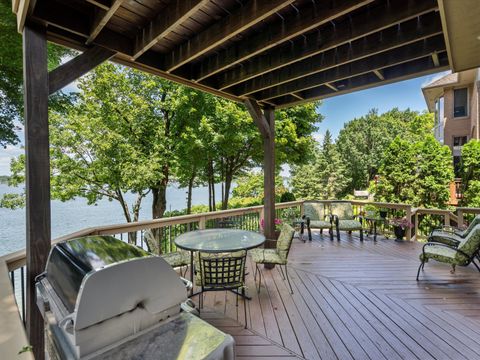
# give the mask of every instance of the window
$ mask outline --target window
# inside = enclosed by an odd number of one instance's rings
[[[466,144],[467,142],[467,136],[462,136],[458,137],[454,137],[453,142],[453,146],[462,146]]]
[[[468,115],[468,90],[467,88],[464,88],[460,89],[455,89],[454,92],[454,117],[464,117]]]

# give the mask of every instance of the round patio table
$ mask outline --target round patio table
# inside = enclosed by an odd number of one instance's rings
[[[265,242],[265,236],[256,232],[236,229],[214,228],[216,229],[198,230],[184,233],[180,235],[174,240],[175,244],[178,248],[190,251],[190,279],[193,285],[193,272],[194,252],[218,253],[233,252],[255,248],[261,245]],[[193,286],[190,294],[193,296]]]

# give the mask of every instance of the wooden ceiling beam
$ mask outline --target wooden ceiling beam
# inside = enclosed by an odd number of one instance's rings
[[[164,9],[152,20],[143,28],[139,31],[135,39],[133,60],[137,58],[157,43],[162,38],[172,31],[173,29],[186,20],[201,8],[201,7],[210,2],[210,0],[175,0]]]
[[[49,72],[49,94],[56,92],[88,72],[105,61],[113,57],[116,53],[110,50],[97,46],[95,46],[87,50],[66,63],[61,65],[53,70]]]
[[[445,44],[442,34],[426,40],[421,40],[413,44],[405,46],[360,60],[302,78],[252,94],[252,97],[258,100],[267,100],[276,98],[286,94],[302,91],[322,85],[340,80],[357,76],[410,61],[414,59],[430,56],[433,52],[445,50]]]
[[[347,94],[353,92],[406,80],[417,77],[427,75],[449,69],[447,54],[445,53],[440,59],[440,66],[436,68],[430,57],[425,57],[395,66],[391,69],[385,69],[384,74],[385,80],[380,80],[377,76],[372,73],[364,74],[344,81],[343,87],[336,92],[322,85],[317,88],[311,89],[300,93],[306,99],[297,101],[293,101],[289,95],[274,99],[270,101],[275,104],[277,109],[298,105],[335,96]]]
[[[75,10],[61,2],[54,0],[50,0],[47,2],[38,2],[33,13],[32,17],[49,25],[52,25],[69,33],[80,36],[84,39],[88,38],[90,34],[90,26],[88,22],[88,17],[79,15]],[[123,35],[112,31],[110,29],[104,28],[102,32],[97,36],[94,42],[95,44],[111,50],[117,52],[131,56],[133,51],[131,40]],[[55,11],[51,10],[50,6],[54,7]]]
[[[301,40],[288,46],[273,49],[268,53],[232,69],[224,72],[211,79],[212,83],[216,83],[216,87],[223,90],[232,86],[294,63],[328,50],[380,31],[430,12],[438,8],[436,0],[424,0],[420,1],[408,0],[390,0],[385,7],[377,7],[366,13],[353,16],[348,20],[348,24],[337,24],[336,28],[330,27],[318,33],[311,33]]]
[[[104,27],[115,13],[125,0],[113,0],[108,10],[104,10],[99,8],[95,9],[93,24],[89,36],[86,41],[87,45],[91,44],[102,30]]]
[[[339,90],[336,88],[336,87],[329,83],[325,83],[324,85],[336,92]]]
[[[296,0],[279,0],[261,1],[251,0],[229,15],[215,23],[211,26],[184,43],[178,46],[169,54],[165,55],[163,67],[165,71],[170,72],[208,52],[254,25],[264,20],[295,1]]]
[[[288,67],[282,68],[224,90],[239,96],[246,96],[253,93],[297,79],[323,71],[354,61],[387,51],[424,39],[441,34],[442,32],[441,23],[437,14],[432,13],[419,20],[415,19],[402,24],[400,30],[397,25],[389,28],[382,31],[357,40],[320,53],[314,56],[292,64]]]
[[[112,4],[111,0],[85,0],[88,2],[106,11],[108,11]]]
[[[314,2],[309,3],[304,7],[298,10],[297,15],[280,20],[273,24],[269,24],[264,31],[261,31],[248,38],[244,39],[201,62],[196,73],[191,77],[197,81],[201,81],[232,66],[270,49],[280,44],[340,17],[372,2],[374,0],[343,0],[335,2],[335,6],[331,8],[331,3],[327,2],[318,3]]]
[[[247,109],[258,128],[263,137],[267,139],[271,136],[269,123],[268,123],[264,114],[256,101],[251,99],[245,99],[244,103]]]
[[[432,60],[435,66],[438,67],[440,66],[439,58],[437,53],[435,52],[433,53],[432,54]]]
[[[384,75],[383,77],[382,69],[377,69],[373,70],[373,73],[381,80],[385,80]]]

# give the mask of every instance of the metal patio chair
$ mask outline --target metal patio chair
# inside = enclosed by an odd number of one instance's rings
[[[250,250],[252,261],[255,262],[256,270],[255,268],[254,279],[256,281],[257,272],[259,275],[258,293],[260,291],[261,281],[261,274],[258,264],[274,264],[279,266],[283,279],[287,279],[290,291],[293,295],[293,291],[288,274],[288,270],[287,266],[288,260],[288,256],[292,243],[295,232],[295,230],[289,225],[285,223],[282,226],[281,232],[277,241],[277,245],[275,249],[256,249]],[[285,274],[282,269],[282,264],[285,269]]]
[[[304,215],[306,222],[308,234],[309,241],[313,240],[312,239],[311,229],[320,229],[320,232],[322,235],[323,229],[328,229],[331,240],[333,240],[333,233],[332,224],[333,220],[331,215],[327,214],[324,204],[312,201],[310,202],[304,202]]]
[[[363,241],[363,234],[362,217],[353,215],[353,208],[351,203],[347,202],[335,202],[331,204],[331,212],[333,219],[333,224],[336,230],[337,240],[340,240],[340,231],[347,231],[350,233],[357,230],[360,231],[360,240]]]
[[[470,232],[457,246],[442,243],[428,242],[423,246],[420,258],[421,263],[418,269],[416,279],[418,282],[420,271],[424,269],[425,263],[432,259],[441,262],[449,264],[452,266],[452,273],[454,273],[456,265],[463,266],[467,266],[472,262],[480,273],[480,268],[474,260],[479,257],[480,243],[480,224],[477,224]]]
[[[450,226],[444,226],[440,228],[434,229],[430,234],[428,238],[428,242],[444,243],[449,245],[456,246],[473,230],[476,225],[480,224],[480,215],[477,215],[470,223],[466,229],[462,229]]]

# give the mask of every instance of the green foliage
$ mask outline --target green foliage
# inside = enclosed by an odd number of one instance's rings
[[[462,151],[461,175],[463,190],[462,206],[480,207],[480,140],[473,139],[463,146]]]
[[[327,130],[322,146],[317,150],[314,162],[306,165],[293,167],[292,172],[292,183],[293,191],[297,198],[308,199],[333,199],[340,198],[344,192],[348,182],[346,175],[346,171],[345,166],[335,145],[332,141],[331,133]]]
[[[346,169],[346,175],[349,180],[344,193],[351,193],[356,189],[365,189],[377,173],[383,160],[385,151],[396,136],[400,136],[404,139],[410,141],[420,140],[430,133],[433,126],[433,114],[421,113],[408,110],[401,111],[396,108],[380,115],[376,110],[372,110],[366,115],[348,122],[340,132],[336,145]]]
[[[281,203],[285,202],[289,202],[294,201],[296,200],[295,196],[292,192],[286,191],[281,195],[280,200]]]
[[[240,176],[237,180],[237,185],[232,192],[232,197],[229,202],[229,208],[236,208],[263,204],[264,192],[264,177],[262,172],[251,172]],[[288,192],[283,183],[283,180],[281,176],[276,176],[275,181],[275,194],[276,202],[280,202],[282,195]]]
[[[415,206],[431,208],[444,208],[449,198],[449,184],[454,178],[451,152],[449,148],[440,144],[432,135],[427,135],[422,141],[410,142],[397,136],[385,152],[379,171],[379,182],[374,190],[376,200],[380,201],[402,203],[408,203]]]
[[[17,31],[16,18],[12,11],[10,0],[0,0],[0,109],[0,146],[5,146],[8,144],[16,144],[19,140],[15,132],[17,128],[14,121],[21,121],[23,114],[23,71],[22,48],[22,36]],[[55,68],[60,62],[62,57],[73,53],[69,50],[49,43],[48,51],[49,69]]]

